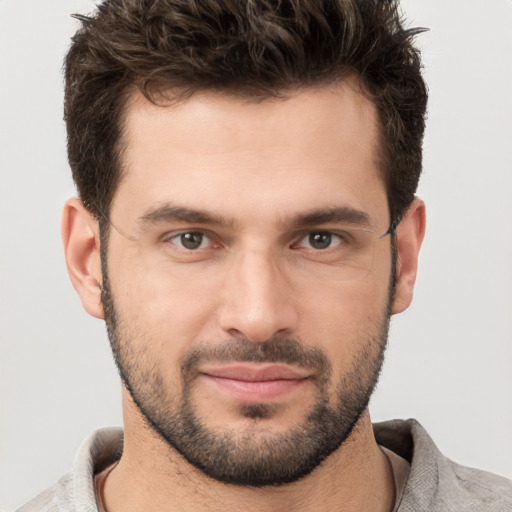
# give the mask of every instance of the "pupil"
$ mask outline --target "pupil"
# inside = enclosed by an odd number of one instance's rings
[[[324,232],[316,232],[318,233],[313,233],[309,235],[309,241],[312,247],[316,249],[324,249],[329,247],[331,243],[332,238],[330,233]]]
[[[200,233],[193,232],[189,233],[185,233],[181,235],[181,242],[184,247],[188,249],[196,249],[201,246],[203,235]]]

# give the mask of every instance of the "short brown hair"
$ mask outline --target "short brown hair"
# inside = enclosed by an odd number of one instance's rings
[[[387,192],[392,224],[398,221],[414,198],[422,166],[422,144],[427,97],[427,90],[422,78],[419,53],[413,45],[413,37],[423,29],[404,29],[397,0],[105,0],[92,16],[76,16],[83,24],[74,37],[65,62],[66,87],[65,100],[69,160],[80,197],[88,209],[100,220],[107,214],[121,174],[123,112],[127,97],[138,86],[153,102],[156,91],[171,91],[177,101],[202,90],[218,90],[260,99],[278,97],[288,90],[336,81],[355,74],[368,98],[376,105],[380,123],[379,155]]]

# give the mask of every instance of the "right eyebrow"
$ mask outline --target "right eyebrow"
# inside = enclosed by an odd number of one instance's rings
[[[226,226],[232,226],[233,222],[224,218],[220,214],[203,210],[199,210],[167,203],[150,210],[143,214],[138,220],[144,230],[153,225],[164,222],[175,221],[184,223],[201,224],[210,224]]]

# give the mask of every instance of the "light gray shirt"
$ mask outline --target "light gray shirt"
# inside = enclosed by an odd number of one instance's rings
[[[415,420],[395,420],[374,425],[375,436],[378,443],[410,462],[410,472],[404,490],[396,512],[512,512],[512,482],[505,478],[482,471],[462,466],[442,455],[421,425]],[[95,431],[82,445],[76,457],[72,471],[63,477],[54,485],[20,508],[17,512],[98,512],[94,488],[94,475],[101,471],[118,459],[121,453],[123,440],[122,430],[117,427]]]

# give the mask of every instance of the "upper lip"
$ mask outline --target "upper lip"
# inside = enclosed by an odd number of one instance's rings
[[[310,376],[310,372],[303,370],[298,370],[286,365],[278,364],[252,364],[237,363],[225,366],[201,369],[201,373],[214,377],[251,382],[257,382],[279,380],[297,380],[306,378]]]

